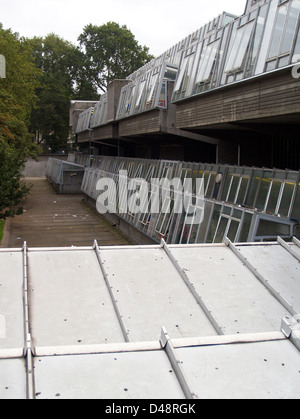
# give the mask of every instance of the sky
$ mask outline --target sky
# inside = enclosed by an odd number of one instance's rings
[[[43,36],[53,33],[77,45],[77,39],[86,25],[91,24],[100,26],[110,21],[125,25],[132,31],[139,44],[149,46],[151,55],[158,56],[187,36],[225,11],[232,14],[241,15],[244,11],[246,0],[115,0],[4,0],[0,0],[0,21],[5,29],[11,29],[24,37]]]

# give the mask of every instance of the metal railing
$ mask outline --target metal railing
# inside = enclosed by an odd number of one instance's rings
[[[280,236],[287,239],[293,237],[295,224],[299,224],[300,216],[300,172],[221,165],[159,160],[151,160],[98,156],[93,159],[91,168],[86,168],[81,190],[92,199],[97,200],[100,193],[97,189],[97,182],[104,177],[113,179],[118,188],[120,181],[120,171],[127,171],[126,179],[128,183],[133,179],[144,179],[149,185],[149,196],[151,196],[151,179],[169,179],[180,178],[183,183],[185,179],[190,178],[194,180],[201,178],[204,182],[205,202],[203,220],[200,224],[188,225],[186,221],[187,214],[184,210],[181,215],[172,211],[166,215],[163,210],[153,215],[150,208],[142,213],[133,214],[129,211],[123,212],[118,203],[114,203],[118,211],[118,216],[158,242],[163,238],[169,243],[214,243],[223,242],[226,236],[233,242],[271,241]],[[169,205],[174,209],[175,198],[171,194]],[[194,188],[191,203],[198,199]],[[119,197],[119,201],[124,202],[124,197]]]

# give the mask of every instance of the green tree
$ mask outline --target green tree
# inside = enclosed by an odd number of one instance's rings
[[[35,66],[32,54],[32,49],[25,39],[21,38],[10,30],[4,30],[0,23],[0,53],[6,57],[6,79],[0,79],[0,153],[1,157],[0,162],[0,219],[4,219],[10,216],[18,214],[22,211],[21,204],[22,199],[26,196],[28,189],[22,179],[22,170],[28,157],[36,157],[38,149],[32,140],[27,128],[30,117],[31,111],[35,104],[36,100],[35,92],[39,83],[40,73]]]
[[[100,26],[89,25],[84,28],[83,32],[78,39],[81,49],[84,53],[87,59],[86,70],[88,79],[92,81],[94,86],[100,91],[105,92],[109,83],[115,79],[124,79],[129,75],[144,65],[154,57],[149,54],[149,48],[145,46],[140,46],[131,31],[125,25],[121,26],[114,22],[108,22],[107,24]]]
[[[69,127],[69,114],[70,100],[84,93],[79,89],[83,89],[84,84],[80,85],[79,82],[84,60],[83,54],[73,45],[54,34],[51,34],[44,38],[34,38],[29,41],[34,50],[35,61],[37,66],[42,72],[42,79],[40,87],[36,91],[38,98],[37,108],[33,110],[31,117],[31,130],[34,134],[37,142],[42,143],[53,151],[64,150],[68,150],[68,144],[70,132]],[[85,87],[87,93],[92,93],[92,89],[88,90],[88,81]]]

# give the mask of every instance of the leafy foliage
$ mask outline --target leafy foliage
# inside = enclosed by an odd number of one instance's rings
[[[52,33],[45,38],[34,38],[29,41],[33,49],[36,65],[42,72],[42,76],[40,85],[36,92],[38,97],[37,107],[33,110],[31,117],[31,131],[34,133],[36,141],[44,144],[47,150],[50,149],[55,152],[61,150],[67,150],[70,132],[68,122],[70,101],[74,94],[73,86],[74,82],[74,58],[77,53],[77,48]]]
[[[125,25],[121,26],[114,22],[108,22],[107,24],[100,26],[89,25],[85,27],[83,32],[78,38],[80,45],[86,56],[88,64],[87,66],[88,76],[90,80],[97,89],[105,92],[109,83],[115,79],[124,79],[129,75],[144,65],[154,57],[149,54],[149,48],[145,46],[143,47],[139,45],[131,31]]]
[[[0,79],[0,220],[22,212],[21,203],[28,190],[20,175],[28,157],[36,157],[39,150],[37,144],[42,144],[51,151],[68,150],[70,134],[69,127],[69,112],[70,100],[98,100],[100,91],[105,91],[109,82],[115,79],[124,78],[148,62],[152,58],[147,47],[140,46],[130,30],[113,22],[100,26],[87,25],[77,41],[81,44],[77,47],[54,34],[50,34],[44,38],[25,39],[10,30],[5,30],[0,22],[0,54],[5,56],[7,65],[6,72],[7,79]]]
[[[19,35],[13,33],[9,30],[4,30],[0,23],[0,50],[6,59],[7,68],[6,72],[7,78],[0,80],[0,153],[1,157],[0,162],[0,220],[23,212],[20,206],[22,199],[26,196],[28,189],[22,179],[21,173],[25,163],[29,156],[34,157],[37,155],[38,148],[33,142],[27,128],[31,112],[36,100],[35,91],[39,84],[40,72],[35,66],[32,56],[32,51],[29,45],[24,39],[20,39]]]

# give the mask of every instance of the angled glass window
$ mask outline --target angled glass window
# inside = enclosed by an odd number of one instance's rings
[[[265,70],[265,65],[269,48],[270,42],[271,42],[273,29],[278,7],[278,0],[272,0],[270,3],[267,17],[264,29],[264,32],[260,49],[259,48],[258,59],[256,66],[255,73],[257,75],[263,73]]]
[[[243,66],[250,43],[251,36],[253,32],[254,22],[255,21],[251,21],[251,22],[237,29],[236,30],[230,50],[231,51],[225,67],[225,72],[230,72],[236,70],[243,69]]]
[[[265,211],[266,202],[269,195],[269,191],[271,186],[272,186],[272,173],[270,172],[264,172],[263,177],[262,177],[259,190],[258,195],[255,206],[261,211]]]
[[[94,113],[92,114],[91,121],[91,128],[94,128],[103,125],[107,122],[107,95],[105,92],[105,94],[101,96],[100,100],[95,106]]]
[[[142,98],[145,88],[146,84],[146,80],[144,80],[139,84],[138,89],[138,93],[136,101],[136,108],[140,107]]]
[[[167,80],[171,81],[175,81],[177,76],[178,71],[178,67],[172,66],[167,64],[165,68],[164,79]]]
[[[269,52],[268,57],[269,58],[277,57],[278,55],[281,42],[282,35],[284,30],[286,20],[289,4],[285,3],[278,8],[277,16],[275,22],[273,34]]]
[[[299,26],[298,36],[296,42],[294,53],[293,62],[297,62],[299,60],[300,62],[300,28]],[[298,54],[298,58],[297,56]]]
[[[193,74],[194,62],[196,61],[195,57],[199,56],[198,55],[194,53],[191,54],[187,56],[186,56],[179,72],[174,88],[174,97],[175,99],[179,97],[185,97],[186,95],[187,89],[189,93],[190,94],[192,90]]]
[[[209,45],[205,42],[201,56],[195,81],[195,85],[206,81],[210,78],[216,58],[218,51],[220,43],[220,40],[217,40],[217,41]]]
[[[290,12],[286,23],[285,33],[284,33],[280,51],[280,55],[284,54],[285,53],[290,53],[293,43],[295,35],[295,32],[298,21],[300,9],[300,0],[293,0],[291,4]]]
[[[240,231],[240,236],[238,240],[241,242],[247,242],[248,240],[250,229],[253,217],[253,214],[246,212],[243,218],[241,232]]]
[[[147,89],[148,92],[147,97],[147,104],[152,104],[154,101],[155,90],[156,90],[158,82],[159,77],[159,73],[157,71],[157,73],[152,75],[150,78],[150,80]]]
[[[280,55],[290,54],[295,36],[295,33],[299,17],[300,5],[300,0],[294,0],[291,2],[287,2],[281,5],[278,10],[275,22],[273,34],[269,52],[268,58],[271,59]]]
[[[287,182],[283,184],[283,188],[282,195],[279,208],[276,212],[277,213],[282,217],[288,217],[289,215],[292,200],[293,194],[297,183]]]
[[[250,48],[246,67],[246,71],[245,76],[248,77],[252,76],[254,73],[255,66],[257,59],[262,38],[264,31],[265,24],[268,10],[268,5],[263,5],[260,9],[258,17],[256,23],[254,35],[252,41]]]
[[[300,222],[300,183],[298,183],[298,184],[295,201],[292,212],[292,218],[298,221],[299,224]]]
[[[159,97],[158,100],[157,106],[160,108],[166,109],[167,107],[167,81],[163,81],[162,84]]]
[[[291,230],[290,224],[286,224],[278,222],[274,216],[274,221],[273,221],[266,219],[262,219],[260,220],[258,229],[256,234],[257,238],[270,238],[280,236],[285,236],[289,237],[290,235],[290,228]]]

